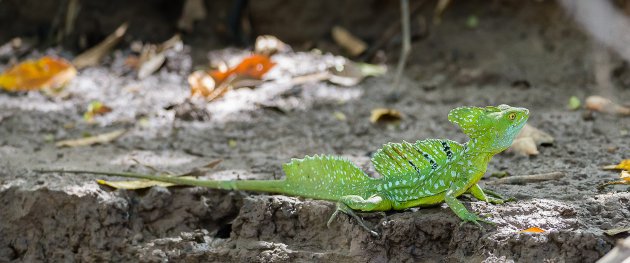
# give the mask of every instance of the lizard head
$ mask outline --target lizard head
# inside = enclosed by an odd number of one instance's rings
[[[529,110],[524,108],[512,107],[504,104],[499,106],[477,107],[462,107],[451,110],[448,116],[448,120],[460,126],[465,134],[479,142],[475,145],[482,150],[497,153],[506,149],[512,144],[513,140],[518,134],[528,119],[529,115]]]

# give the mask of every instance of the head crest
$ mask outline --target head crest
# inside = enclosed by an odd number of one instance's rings
[[[480,131],[477,126],[479,125],[479,119],[485,116],[490,113],[497,112],[501,112],[501,106],[497,107],[489,106],[484,108],[480,107],[459,107],[454,109],[449,112],[448,119],[451,122],[458,125],[462,129],[464,133],[471,137],[477,137],[475,133]]]

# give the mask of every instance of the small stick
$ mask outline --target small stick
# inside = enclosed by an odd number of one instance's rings
[[[561,178],[565,176],[566,174],[562,172],[552,172],[550,173],[537,174],[527,175],[512,176],[501,178],[487,183],[491,184],[521,184],[551,180],[556,180]]]
[[[401,53],[399,59],[393,85],[395,91],[400,84],[400,83],[407,59],[411,50],[411,46],[410,25],[409,5],[408,0],[400,0],[401,9],[402,37],[402,42]]]

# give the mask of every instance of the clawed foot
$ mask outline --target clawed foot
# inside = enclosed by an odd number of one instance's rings
[[[494,204],[502,204],[506,202],[509,202],[517,200],[516,199],[512,197],[506,198],[495,192],[487,189],[484,190],[484,191],[487,196],[487,202]]]
[[[342,212],[354,218],[358,223],[361,226],[372,235],[376,237],[380,237],[379,233],[371,229],[364,223],[363,219],[356,214],[355,211],[346,205],[342,203],[337,203],[337,207],[335,211],[331,216],[327,222],[327,226],[329,229],[331,224],[334,219],[335,219],[339,212]]]
[[[462,220],[461,224],[460,222],[460,227],[466,223],[469,222],[474,224],[481,229],[483,229],[482,225],[478,222],[481,222],[492,225],[495,225],[495,223],[491,221],[484,219],[473,213],[470,213],[465,216],[466,217],[461,218]]]

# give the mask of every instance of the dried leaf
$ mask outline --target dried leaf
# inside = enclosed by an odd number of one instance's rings
[[[170,49],[183,43],[179,34],[177,34],[172,37],[159,45],[149,44],[143,46],[139,59],[138,64],[138,79],[143,79],[149,76],[159,69],[164,63],[166,59],[165,52]]]
[[[97,180],[97,184],[105,185],[113,188],[120,189],[135,190],[153,187],[154,186],[168,187],[172,186],[176,186],[177,184],[165,182],[146,180],[119,181],[115,181]],[[189,176],[183,176],[180,178],[195,179],[195,177]]]
[[[630,232],[630,226],[625,226],[627,227],[621,227],[613,228],[606,230],[604,230],[604,234],[605,233],[610,236],[614,236],[619,234],[622,233],[626,232]]]
[[[386,108],[376,108],[371,111],[370,122],[374,124],[379,123],[387,123],[398,122],[402,119],[402,115],[398,110]]]
[[[519,154],[526,155],[535,155],[539,154],[537,147],[539,145],[550,144],[554,144],[554,139],[551,135],[532,126],[528,124],[526,124],[521,131],[514,140],[511,147],[508,150],[508,152],[515,152]]]
[[[530,228],[523,230],[522,230],[517,233],[542,233],[546,232],[546,231],[540,228],[536,227],[530,227]]]
[[[338,85],[347,86],[354,86],[361,82],[365,77],[370,76],[376,76],[384,74],[386,71],[386,67],[382,66],[363,63],[355,63],[347,59],[344,64],[329,69],[328,80],[333,83]]]
[[[49,90],[55,90],[62,87],[76,76],[77,71],[69,62],[61,58],[57,58],[47,56],[35,61],[29,60],[21,63],[5,71],[0,77],[0,88],[10,91]]]
[[[215,88],[216,83],[214,79],[208,74],[205,71],[199,70],[192,73],[188,78],[188,82],[191,88],[191,96],[196,96],[207,97]]]
[[[516,138],[524,138],[528,137],[532,138],[537,145],[553,144],[554,142],[554,137],[547,133],[532,126],[528,124],[526,124]]]
[[[349,31],[342,27],[338,26],[334,26],[332,29],[332,35],[333,39],[337,44],[343,48],[352,56],[357,56],[361,54],[366,50],[368,46],[364,41],[353,35]]]
[[[97,180],[97,184],[105,185],[113,188],[120,189],[134,190],[152,187],[153,186],[158,186],[167,187],[172,186],[175,184],[164,182],[153,181],[147,180],[121,181],[115,181]]]
[[[539,151],[537,150],[537,146],[533,138],[529,137],[524,137],[526,138],[515,138],[509,150],[517,153],[523,155],[529,156],[534,155],[538,155]]]
[[[596,111],[612,114],[626,115],[630,115],[630,108],[619,105],[606,98],[599,96],[589,96],[585,101],[585,108]]]
[[[261,35],[256,38],[255,47],[254,53],[265,56],[269,56],[273,55],[277,53],[284,53],[290,51],[291,47],[280,40],[274,36],[268,35]]]
[[[118,138],[123,135],[127,131],[122,129],[115,131],[88,137],[77,139],[66,140],[60,141],[56,143],[56,147],[72,147],[87,146],[95,144],[105,144],[110,142]]]
[[[263,75],[276,65],[272,62],[269,57],[260,55],[251,55],[251,56],[244,58],[237,66],[226,71],[214,71],[209,74],[214,78],[214,80],[219,84],[227,80],[230,76],[234,75],[235,77],[255,79],[262,79]]]
[[[570,110],[576,110],[580,108],[581,104],[581,102],[579,98],[575,96],[571,96],[568,103],[567,108]]]
[[[226,70],[216,70],[209,73],[202,71],[195,71],[189,76],[188,81],[191,87],[191,96],[200,96],[204,97],[209,101],[213,100],[222,96],[231,89],[247,86],[257,85],[258,81],[253,82],[250,80],[258,80],[262,79],[263,75],[276,65],[268,57],[260,55],[252,55],[242,60],[240,64],[233,68]]]
[[[609,165],[602,167],[602,169],[609,170],[625,170],[630,171],[630,159],[623,159],[619,164],[615,165]]]
[[[138,79],[143,79],[149,76],[159,69],[165,61],[166,59],[164,52],[159,52],[161,53],[154,54],[150,56],[147,60],[141,62],[138,71]]]
[[[112,109],[101,102],[99,101],[92,101],[88,106],[86,111],[83,116],[84,120],[88,121],[89,122],[93,121],[94,117],[99,115],[103,115],[112,111]]]
[[[72,61],[75,66],[79,69],[91,66],[97,65],[104,56],[109,53],[111,49],[117,45],[125,34],[128,27],[128,23],[124,23],[120,26],[102,42],[79,55]]]

